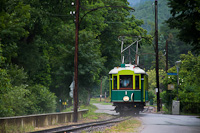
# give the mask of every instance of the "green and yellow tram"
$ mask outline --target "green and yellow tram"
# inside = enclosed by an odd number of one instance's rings
[[[128,113],[126,112],[133,113],[138,113],[143,110],[145,105],[148,100],[148,76],[144,70],[137,66],[136,66],[129,64],[121,64],[121,67],[116,67],[109,72],[110,81],[109,84],[110,88],[110,92],[111,102],[113,102],[113,106],[115,106],[115,110],[121,114]]]

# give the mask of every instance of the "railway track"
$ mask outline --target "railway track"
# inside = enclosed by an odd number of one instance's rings
[[[110,119],[104,121],[100,121],[87,123],[79,124],[74,124],[72,125],[59,127],[45,130],[38,131],[34,132],[30,132],[33,133],[65,133],[80,132],[80,131],[88,128],[101,126],[103,125],[107,125],[120,122],[130,119],[132,117],[118,117]]]

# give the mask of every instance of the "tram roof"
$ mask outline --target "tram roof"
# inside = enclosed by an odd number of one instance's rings
[[[130,70],[134,72],[136,74],[146,74],[146,72],[142,69],[136,66],[129,64],[125,64],[125,66],[123,67],[116,67],[109,72],[109,74],[118,74],[119,71],[126,70]]]

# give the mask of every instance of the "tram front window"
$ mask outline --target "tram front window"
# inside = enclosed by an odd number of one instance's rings
[[[133,76],[131,75],[121,75],[120,78],[120,89],[132,89],[133,85]]]

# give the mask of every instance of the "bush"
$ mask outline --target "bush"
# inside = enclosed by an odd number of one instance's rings
[[[17,86],[10,89],[8,92],[3,94],[2,96],[1,94],[1,102],[2,100],[0,108],[1,112],[0,110],[0,116],[3,117],[14,116],[18,115],[22,115],[26,114],[26,109],[29,105],[29,100],[28,96],[30,93],[30,91],[25,89],[26,87],[23,85],[19,86]]]
[[[56,108],[56,96],[52,93],[50,92],[48,88],[41,85],[34,85],[30,86],[26,84],[27,82],[26,83],[27,76],[23,69],[20,69],[16,66],[12,66],[8,69],[0,69],[0,117],[4,117],[15,116],[31,114],[40,113],[45,113],[54,112]]]
[[[37,85],[29,87],[30,92],[31,90],[30,101],[30,105],[28,110],[29,112],[29,114],[38,113],[47,113],[54,112],[56,109],[56,97],[54,93],[50,92],[48,88],[41,85]]]

